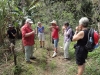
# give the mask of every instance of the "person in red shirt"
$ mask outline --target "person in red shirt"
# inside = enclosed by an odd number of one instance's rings
[[[58,28],[56,21],[54,19],[53,21],[49,23],[53,24],[50,26],[50,29],[52,29],[52,31],[51,35],[54,41],[54,52],[52,57],[55,57],[57,54],[57,49],[59,38],[59,32],[58,34],[59,30],[59,26]]]
[[[33,52],[34,38],[35,32],[36,31],[32,30],[32,26],[31,26],[33,23],[34,22],[30,19],[26,19],[26,21],[24,25],[24,27],[23,25],[21,29],[22,37],[22,42],[24,46],[25,52],[25,59],[27,63],[31,63],[30,59],[37,59],[33,56]]]

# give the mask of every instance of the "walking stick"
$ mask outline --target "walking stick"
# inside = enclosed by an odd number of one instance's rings
[[[37,50],[37,37],[38,35],[37,28],[34,30],[36,31],[35,38],[35,47],[36,45],[35,50]]]

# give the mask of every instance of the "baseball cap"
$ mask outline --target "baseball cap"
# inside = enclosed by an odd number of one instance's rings
[[[28,18],[28,20],[27,18],[25,23],[33,23],[33,21],[32,20]]]
[[[13,25],[11,24],[9,24],[8,27],[13,27]]]

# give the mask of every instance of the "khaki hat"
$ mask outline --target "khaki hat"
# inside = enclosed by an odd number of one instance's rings
[[[31,23],[32,25],[33,21],[32,20],[28,18],[28,20],[27,18],[25,23]]]
[[[54,20],[51,22],[49,23],[52,23],[56,24],[58,23]]]

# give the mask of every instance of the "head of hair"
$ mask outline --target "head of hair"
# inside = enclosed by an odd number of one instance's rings
[[[64,23],[65,26],[69,26],[69,23],[67,22]]]
[[[89,21],[90,20],[86,17],[82,17],[79,21],[79,25],[82,25],[84,27],[88,27]]]

